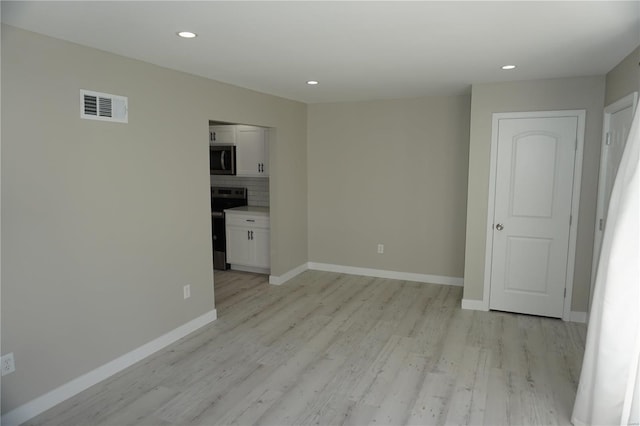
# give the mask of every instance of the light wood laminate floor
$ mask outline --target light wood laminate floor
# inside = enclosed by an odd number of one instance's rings
[[[405,425],[545,425],[568,424],[578,382],[586,332],[585,325],[538,317],[496,312],[461,311],[462,288],[313,271],[305,272],[282,286],[270,286],[265,275],[215,271],[215,291],[218,320],[113,377],[72,398],[29,422],[33,425],[275,425]]]

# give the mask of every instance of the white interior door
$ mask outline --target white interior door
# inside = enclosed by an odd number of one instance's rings
[[[591,300],[600,254],[604,228],[606,224],[608,208],[613,185],[626,143],[634,112],[637,101],[637,91],[604,108],[605,109],[603,122],[604,132],[601,153],[600,170],[598,188],[597,215],[596,227],[594,239],[594,247],[589,310],[591,305]]]
[[[493,243],[491,255],[490,293],[489,304],[490,309],[554,317],[563,317],[565,291],[569,253],[574,171],[577,146],[578,116],[559,116],[555,117],[507,118],[498,120],[493,229]]]

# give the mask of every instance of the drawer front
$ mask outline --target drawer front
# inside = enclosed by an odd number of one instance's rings
[[[229,226],[255,227],[262,228],[270,228],[270,222],[269,217],[261,216],[238,215],[226,213],[226,225]]]

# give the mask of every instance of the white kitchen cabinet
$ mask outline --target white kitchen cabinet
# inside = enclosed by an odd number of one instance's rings
[[[243,207],[225,211],[226,227],[227,263],[231,264],[231,269],[248,270],[254,272],[268,273],[270,268],[270,227],[269,218],[265,208]]]
[[[254,126],[236,125],[236,170],[238,176],[267,177],[269,173],[268,166],[268,152],[267,129]]]
[[[209,144],[236,144],[236,125],[218,125],[214,126],[209,126]]]
[[[236,146],[236,175],[248,177],[266,177],[269,175],[268,160],[268,129],[256,126],[242,125],[217,125],[209,127],[209,140],[210,144],[231,144]]]

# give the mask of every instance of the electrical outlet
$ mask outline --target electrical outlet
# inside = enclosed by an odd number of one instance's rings
[[[3,376],[10,373],[14,372],[15,370],[14,356],[12,352],[1,357],[1,375]]]
[[[190,298],[190,285],[185,285],[183,288],[183,295],[184,299],[186,299]]]
[[[382,244],[378,244],[377,249],[377,253],[379,254],[383,254],[384,252],[384,245]]]

